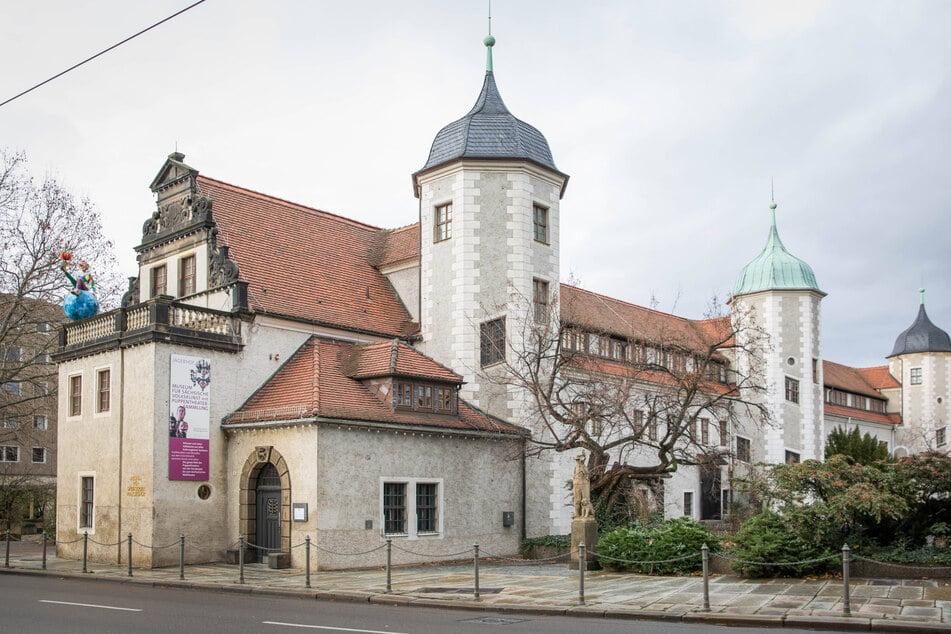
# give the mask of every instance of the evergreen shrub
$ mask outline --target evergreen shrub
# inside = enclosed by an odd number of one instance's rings
[[[820,562],[797,564],[790,563],[818,559],[835,553],[814,535],[810,536],[798,527],[803,524],[788,516],[782,517],[774,513],[765,512],[746,521],[733,538],[735,545],[733,555],[737,560],[731,562],[731,569],[745,577],[800,576],[822,574],[841,565],[837,559],[828,559]],[[769,565],[771,562],[788,565]]]
[[[701,549],[705,542],[712,551],[718,550],[719,543],[715,535],[698,522],[689,518],[676,518],[662,521],[650,527],[638,524],[608,532],[599,538],[597,553],[605,556],[598,559],[602,567],[652,574],[663,575],[693,572],[702,569]],[[676,561],[666,561],[687,556],[693,557]],[[664,562],[660,563],[629,563],[625,562]]]

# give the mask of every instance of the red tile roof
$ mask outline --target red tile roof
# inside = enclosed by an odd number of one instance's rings
[[[892,424],[901,424],[901,417],[897,414],[892,414],[878,413],[825,403],[824,408],[825,414],[829,414],[876,422]]]
[[[823,360],[823,382],[827,386],[862,395],[874,397],[880,399],[884,398],[866,379],[862,372],[858,369],[833,362]]]
[[[218,226],[218,244],[230,247],[229,256],[239,265],[240,279],[249,283],[249,298],[253,310],[317,322],[348,329],[401,337],[413,335],[418,329],[385,277],[370,262],[371,251],[379,239],[380,229],[338,216],[238,187],[200,175],[197,180],[200,191],[213,200],[213,216]]]
[[[887,365],[881,366],[865,368],[856,368],[856,371],[861,374],[866,381],[874,388],[879,390],[893,388],[897,388],[901,387],[897,380],[891,374]]]
[[[420,231],[419,222],[408,226],[390,230],[382,230],[378,237],[377,251],[371,259],[372,264],[381,268],[385,268],[419,259],[420,239]]]
[[[490,432],[511,435],[522,435],[525,430],[485,414],[460,400],[458,416],[395,410],[373,393],[371,385],[345,375],[344,368],[354,359],[356,346],[348,343],[311,338],[281,367],[275,375],[226,421],[225,425],[304,419],[316,417],[362,422],[413,425],[451,430]],[[435,374],[427,377],[435,381],[444,380],[447,371],[433,362],[438,369]],[[374,348],[367,357],[372,359],[382,349],[389,349],[391,343],[365,347]],[[410,367],[417,368],[425,364],[414,362]]]
[[[350,356],[343,366],[345,374],[351,378],[360,379],[388,376],[395,376],[426,379],[457,384],[461,384],[463,380],[461,376],[406,344],[395,339],[389,342],[353,347]]]

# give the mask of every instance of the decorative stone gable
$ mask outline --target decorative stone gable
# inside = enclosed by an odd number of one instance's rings
[[[185,154],[175,152],[170,155],[149,187],[156,195],[157,209],[143,225],[143,235],[141,248],[155,246],[212,224],[212,201],[198,192],[196,180],[198,175],[198,171],[182,162]]]

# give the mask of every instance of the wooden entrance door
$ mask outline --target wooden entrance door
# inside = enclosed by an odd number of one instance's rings
[[[721,519],[721,475],[720,465],[715,462],[709,462],[700,466],[700,511],[702,520],[717,520]]]
[[[269,462],[260,472],[257,479],[255,517],[256,523],[256,545],[260,547],[258,561],[262,561],[262,556],[269,552],[280,552],[281,546],[281,486],[280,477],[275,466]]]

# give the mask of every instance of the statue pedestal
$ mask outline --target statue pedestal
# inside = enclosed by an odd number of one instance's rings
[[[600,566],[594,554],[596,550],[598,541],[598,528],[596,520],[592,517],[586,518],[573,518],[571,526],[571,552],[568,565],[570,569],[575,570],[579,569],[578,545],[583,542],[586,549],[586,561],[585,566],[586,570],[599,570]]]

